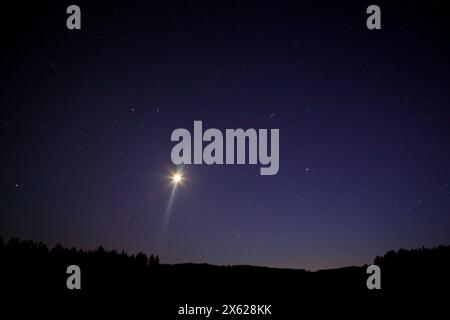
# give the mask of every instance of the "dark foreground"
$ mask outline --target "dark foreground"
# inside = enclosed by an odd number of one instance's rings
[[[445,297],[450,284],[450,246],[441,246],[430,249],[402,250],[388,253],[374,261],[381,268],[381,290],[369,290],[365,283],[369,276],[366,272],[367,266],[345,268],[312,272],[301,270],[240,266],[223,267],[197,264],[170,265],[160,264],[158,257],[141,254],[132,256],[102,249],[87,252],[58,246],[50,250],[43,244],[30,241],[22,241],[14,238],[6,243],[0,242],[0,272],[1,288],[7,300],[24,305],[31,301],[43,300],[66,303],[81,308],[87,305],[106,306],[111,311],[126,305],[136,310],[144,309],[150,319],[207,319],[206,315],[179,315],[179,313],[193,311],[192,307],[211,307],[210,319],[277,319],[300,318],[307,310],[317,315],[344,314],[357,310],[365,310],[372,315],[394,307],[400,309],[405,308],[411,312],[418,306],[412,302]],[[66,283],[68,276],[66,270],[69,265],[78,265],[81,270],[81,290],[68,290]],[[250,314],[253,310],[260,314],[237,315],[247,310]],[[407,306],[400,301],[408,301]]]

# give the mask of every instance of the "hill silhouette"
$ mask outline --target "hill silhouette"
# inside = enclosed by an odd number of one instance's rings
[[[366,286],[367,275],[366,270],[367,266],[353,266],[329,270],[309,271],[301,269],[284,269],[249,266],[218,266],[206,264],[161,264],[158,256],[141,253],[130,255],[101,247],[89,251],[64,247],[59,244],[51,248],[41,242],[12,238],[6,242],[0,237],[0,282],[5,292],[46,294],[63,297],[81,296],[90,297],[117,294],[122,295],[143,296],[160,308],[165,305],[173,311],[176,306],[196,302],[216,304],[237,302],[278,304],[278,313],[283,312],[290,315],[299,300],[307,301],[316,299],[322,301],[326,296],[343,298],[348,297],[354,301],[361,301],[365,299],[368,304],[389,297],[390,293],[409,293],[438,292],[447,288],[450,283],[448,272],[450,268],[450,246],[391,251],[374,259],[374,263],[381,267],[381,290],[368,290]],[[81,268],[82,290],[68,290],[66,286],[66,267],[74,264]]]

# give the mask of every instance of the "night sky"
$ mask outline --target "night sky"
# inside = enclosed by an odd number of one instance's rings
[[[12,8],[2,7],[1,92],[0,233],[5,239],[12,236],[85,248],[97,247],[158,254],[163,263],[202,262],[222,265],[245,264],[295,268],[318,269],[370,263],[375,256],[392,249],[450,244],[450,160],[449,23],[444,1],[357,2],[343,1],[257,1],[159,2],[103,1],[39,2],[39,6],[18,2]],[[181,127],[193,132],[193,120],[202,120],[204,128],[280,129],[280,169],[277,175],[261,176],[258,165],[185,165],[183,183],[177,187],[169,212],[167,208],[173,186],[168,178],[176,168],[171,162],[171,131]],[[81,6],[82,30],[69,31],[66,27],[66,7],[72,3]],[[366,7],[378,3],[382,13],[382,30],[366,29]]]

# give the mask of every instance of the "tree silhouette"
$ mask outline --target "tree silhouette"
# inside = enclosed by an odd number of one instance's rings
[[[93,250],[81,250],[74,247],[68,248],[59,243],[50,249],[44,243],[24,240],[14,237],[6,241],[0,236],[0,282],[3,288],[27,290],[35,288],[58,292],[62,291],[66,292],[66,270],[69,265],[78,265],[82,271],[83,290],[91,291],[116,292],[140,291],[170,295],[192,295],[193,291],[200,295],[207,291],[199,288],[210,288],[212,283],[217,287],[232,290],[234,294],[258,296],[268,292],[283,292],[285,284],[308,291],[326,290],[333,288],[350,291],[367,291],[366,282],[367,277],[366,266],[345,268],[312,272],[304,270],[280,269],[246,266],[213,266],[205,264],[161,265],[157,255],[140,252],[135,255],[128,255],[125,251],[108,250],[101,246]],[[383,256],[377,256],[373,262],[381,267],[382,289],[425,290],[436,288],[446,289],[450,284],[448,273],[450,269],[450,246],[441,246],[430,249],[424,248],[407,250],[389,251]]]

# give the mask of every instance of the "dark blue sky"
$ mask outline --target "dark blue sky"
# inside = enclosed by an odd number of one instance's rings
[[[82,30],[67,31],[65,9],[71,2],[43,2],[39,7],[17,3],[3,20],[2,70],[1,127],[0,234],[87,248],[98,246],[159,254],[163,263],[202,262],[217,264],[247,264],[314,269],[368,263],[377,255],[392,249],[450,244],[450,160],[449,27],[443,2],[401,1],[395,5],[378,1],[382,11],[382,30],[366,30],[366,7],[373,3],[276,1],[267,3],[239,1],[216,3],[198,1],[138,3],[106,1],[78,1],[82,14]],[[168,225],[163,221],[172,188],[167,178],[174,169],[170,158],[172,130],[182,127],[193,131],[193,120],[202,120],[205,128],[280,128],[280,172],[274,176],[260,176],[258,166],[185,166],[185,183],[177,188]]]

